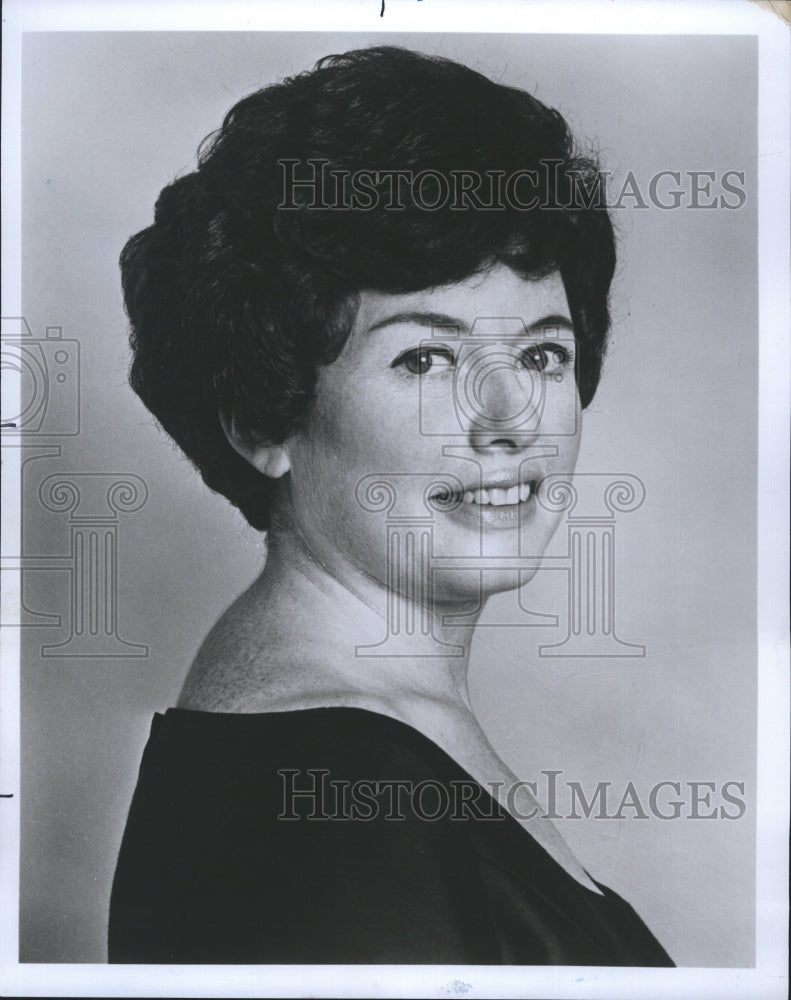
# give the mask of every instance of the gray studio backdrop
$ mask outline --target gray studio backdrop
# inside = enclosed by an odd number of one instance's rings
[[[597,146],[618,190],[631,170],[647,206],[628,196],[616,214],[621,253],[613,300],[613,341],[601,388],[585,419],[580,471],[638,476],[647,494],[640,509],[616,516],[616,623],[620,639],[645,646],[645,657],[542,657],[539,647],[564,640],[568,572],[541,572],[521,596],[525,608],[559,616],[555,627],[508,627],[526,620],[507,594],[491,602],[474,643],[473,700],[494,745],[522,778],[557,771],[561,797],[575,780],[588,795],[606,781],[615,811],[630,780],[641,804],[613,818],[561,819],[560,828],[591,873],[629,899],[680,965],[749,966],[754,962],[755,596],[757,361],[756,137],[757,53],[754,38],[318,34],[99,33],[27,35],[23,63],[24,320],[18,336],[33,338],[50,387],[27,437],[24,472],[21,961],[103,962],[109,885],[151,713],[173,705],[192,655],[216,616],[257,573],[265,555],[263,542],[222,499],[211,496],[126,386],[126,326],[119,287],[117,256],[127,237],[149,223],[160,187],[193,165],[196,146],[239,96],[310,65],[323,54],[385,41],[456,58],[561,109],[580,138]],[[662,170],[715,172],[714,195],[726,170],[744,171],[745,202],[738,208],[691,208],[691,180],[683,176],[684,205],[667,211],[648,201],[648,182]],[[649,791],[662,781],[681,782],[680,797],[664,786],[658,802],[683,799],[682,816],[664,820],[648,808]],[[562,570],[568,531],[562,526],[551,549]],[[721,810],[725,782],[745,806]],[[73,615],[86,613],[96,628],[77,635]]]

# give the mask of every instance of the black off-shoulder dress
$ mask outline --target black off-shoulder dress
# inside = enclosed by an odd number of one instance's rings
[[[322,708],[269,714],[220,714],[173,709],[154,717],[120,851],[111,897],[108,960],[117,963],[378,963],[672,966],[673,962],[632,908],[612,890],[593,893],[567,874],[510,815],[436,744],[404,723],[364,709]]]

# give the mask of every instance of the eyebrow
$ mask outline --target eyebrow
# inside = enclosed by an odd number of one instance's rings
[[[411,311],[397,313],[387,317],[368,327],[368,333],[393,325],[415,325],[428,328],[435,327],[452,327],[464,332],[469,332],[469,326],[462,320],[442,313]]]
[[[460,318],[441,313],[414,311],[407,311],[394,314],[383,319],[368,327],[367,334],[394,325],[414,325],[426,328],[452,328],[464,334],[470,333],[471,329],[470,325]],[[525,330],[528,335],[533,334],[548,328],[559,328],[574,333],[574,325],[568,317],[558,314],[551,314],[525,326]]]

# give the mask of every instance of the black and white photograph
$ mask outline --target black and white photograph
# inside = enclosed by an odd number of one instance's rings
[[[33,3],[4,6],[2,405],[3,478],[0,894],[3,995],[509,997],[787,996],[788,866],[789,24],[752,0],[471,4],[439,0],[373,0],[357,3]]]

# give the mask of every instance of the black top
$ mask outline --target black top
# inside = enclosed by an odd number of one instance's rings
[[[603,897],[579,884],[459,765],[428,738],[397,720],[363,709],[323,708],[270,714],[219,714],[172,709],[154,718],[120,851],[110,905],[109,958],[110,962],[181,963],[391,963],[667,966],[674,964],[631,907],[615,893],[601,886]]]

